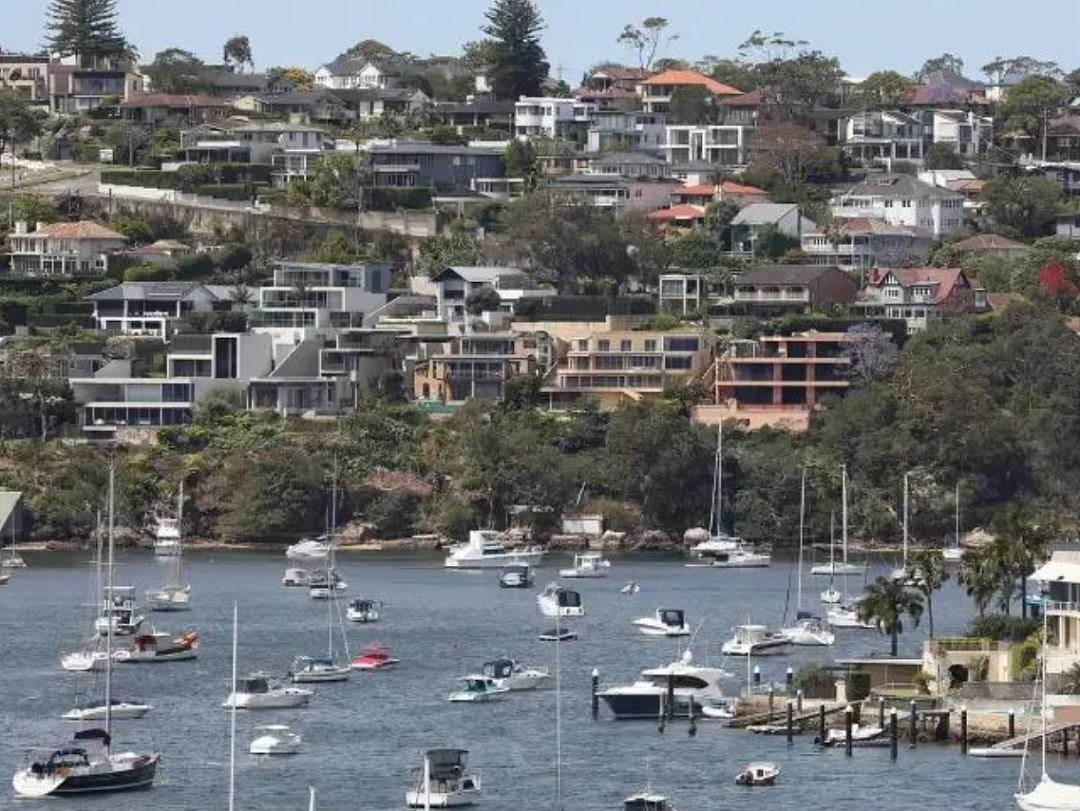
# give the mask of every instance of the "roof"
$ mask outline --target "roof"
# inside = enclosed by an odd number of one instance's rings
[[[174,108],[193,108],[198,107],[231,108],[232,104],[226,100],[203,94],[184,94],[150,93],[148,94],[137,94],[120,103],[121,108],[169,107]]]
[[[1080,551],[1065,550],[1053,552],[1050,560],[1034,572],[1029,579],[1039,582],[1057,582],[1080,583]]]
[[[651,212],[647,215],[647,219],[657,221],[698,220],[705,217],[704,207],[686,204],[672,206],[672,207]]]
[[[598,157],[591,159],[590,163],[597,165],[642,164],[667,164],[663,158],[643,152],[629,152],[613,152],[603,153]]]
[[[722,195],[747,196],[767,196],[768,192],[759,188],[747,186],[730,181],[724,181],[718,185],[714,184],[703,184],[686,186],[672,193],[687,196],[715,196],[718,190]]]
[[[723,98],[720,103],[726,106],[758,106],[764,104],[764,93],[760,90],[755,90],[749,92]]]
[[[327,101],[332,103],[343,104],[336,94],[326,89],[317,89],[308,91],[293,91],[274,93],[259,94],[255,97],[264,104],[276,105],[295,105],[312,104],[322,101]]]
[[[1028,250],[1028,246],[1024,244],[996,234],[980,234],[955,243],[950,247],[960,251],[1015,251]]]
[[[183,299],[195,290],[204,286],[197,282],[169,281],[147,281],[143,282],[126,282],[88,296],[89,300],[110,300]]]
[[[915,286],[928,286],[933,288],[933,302],[937,304],[948,300],[959,283],[966,279],[961,268],[875,268],[870,271],[867,280],[867,287],[876,287],[881,285],[890,275],[894,276],[902,288],[909,288]]]
[[[431,281],[441,281],[451,273],[455,274],[465,281],[472,283],[489,283],[502,278],[527,277],[526,272],[518,268],[490,266],[450,266],[443,270],[433,277]]]
[[[858,195],[876,197],[901,197],[905,198],[926,197],[945,199],[955,199],[961,197],[954,192],[936,187],[919,180],[913,176],[900,174],[876,174],[868,177],[862,182],[851,187],[844,195]]]
[[[831,266],[803,265],[766,265],[755,268],[740,275],[737,280],[737,284],[802,284],[836,272],[843,273],[841,269]]]
[[[645,68],[638,68],[612,65],[600,69],[593,72],[589,78],[600,77],[608,78],[614,81],[636,81],[646,79],[655,74],[653,71]]]
[[[58,239],[70,239],[103,240],[126,241],[126,237],[119,233],[92,221],[80,221],[76,222],[66,222],[43,225],[28,236],[40,235]]]
[[[253,122],[249,121],[231,128],[232,132],[304,132],[325,134],[325,128],[307,125],[276,121],[266,122]]]
[[[798,213],[798,205],[794,203],[752,203],[739,211],[730,223],[734,225],[763,225],[775,223],[792,213]]]
[[[402,87],[392,88],[364,88],[360,87],[333,91],[333,95],[346,104],[355,104],[359,102],[380,100],[385,101],[407,101],[418,96],[428,97],[423,91],[417,88]]]
[[[739,90],[695,71],[689,70],[667,70],[642,81],[643,86],[702,86],[715,95],[722,96],[740,96],[744,94]]]
[[[373,155],[384,154],[391,155],[422,154],[434,154],[501,157],[502,153],[499,149],[489,149],[457,145],[448,145],[436,144],[426,141],[399,140],[391,144],[375,145],[369,147],[368,152]]]
[[[908,236],[915,238],[933,239],[933,235],[929,230],[919,227],[888,223],[880,218],[855,217],[853,218],[844,218],[842,222],[844,230],[849,234],[862,234],[889,236]]]

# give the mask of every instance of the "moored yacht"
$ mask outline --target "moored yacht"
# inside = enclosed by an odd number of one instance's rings
[[[117,699],[112,699],[111,704],[108,708],[104,705],[93,705],[75,708],[64,713],[61,717],[65,720],[80,722],[104,720],[108,712],[112,720],[132,720],[142,718],[153,707],[145,702]]]
[[[731,702],[724,695],[719,681],[727,675],[722,669],[694,666],[691,651],[686,651],[680,659],[666,666],[643,671],[638,680],[631,684],[611,687],[597,693],[618,719],[654,719],[659,717],[667,705],[669,688],[674,702],[674,716],[687,717],[692,699],[696,713],[707,707],[718,708],[728,706]]]
[[[450,552],[444,562],[444,567],[461,569],[500,568],[511,565],[520,565],[537,566],[543,558],[544,550],[534,547],[518,549],[508,549],[500,540],[497,532],[489,530],[471,530],[469,534],[468,542],[451,547]]]
[[[311,690],[285,685],[262,673],[257,673],[236,679],[233,691],[221,705],[226,708],[247,709],[251,710],[289,708],[306,706],[313,694]]]
[[[653,617],[646,617],[633,620],[632,624],[642,633],[649,636],[676,637],[687,636],[692,632],[682,609],[666,609],[662,608],[656,610]]]
[[[155,555],[163,557],[181,554],[180,523],[177,518],[159,516],[156,520],[154,551]]]
[[[331,657],[321,657],[299,656],[293,660],[289,670],[289,675],[293,683],[313,683],[347,681],[351,668],[347,665],[340,665],[335,663]]]
[[[699,554],[699,562],[685,564],[690,568],[725,568],[732,569],[755,568],[763,568],[771,566],[771,554],[757,551],[750,547],[744,545],[740,545],[730,551],[714,552],[703,552]]]
[[[168,633],[155,631],[145,632],[140,631],[133,639],[129,648],[119,650],[113,655],[114,661],[124,663],[155,663],[192,660],[197,658],[198,646],[198,635],[194,632],[188,632],[173,640]]]
[[[432,749],[425,753],[423,765],[418,774],[416,787],[406,792],[406,805],[410,808],[448,808],[472,805],[478,800],[480,792],[480,778],[474,774],[466,774],[468,751],[460,749]]]
[[[104,670],[108,655],[105,651],[94,646],[92,640],[91,645],[82,650],[61,654],[61,665],[64,670],[71,672],[87,672]]]
[[[768,631],[767,626],[756,624],[746,624],[737,626],[733,630],[733,637],[722,645],[721,649],[724,655],[735,656],[758,656],[777,655],[789,653],[793,644],[791,640],[781,634]]]
[[[14,774],[12,782],[16,794],[23,797],[39,797],[49,795],[73,795],[150,788],[154,782],[159,755],[130,752],[111,753],[111,735],[103,729],[87,729],[75,733],[72,741],[53,750],[41,750],[30,754],[24,767]]]
[[[805,612],[799,612],[796,623],[792,626],[780,630],[780,634],[788,639],[796,646],[832,646],[835,641],[835,635],[826,621],[819,617],[810,615]]]
[[[525,563],[520,565],[510,565],[505,567],[499,581],[500,588],[510,588],[514,589],[529,588],[533,585],[533,577],[531,567]]]
[[[368,671],[383,670],[392,668],[399,664],[400,660],[391,656],[389,648],[382,645],[373,644],[366,647],[353,659],[350,665],[350,669]]]
[[[325,538],[318,539],[306,539],[286,547],[286,557],[291,560],[302,561],[319,561],[324,559],[330,554],[331,544],[329,540]]]
[[[542,615],[549,618],[574,618],[584,616],[584,608],[580,595],[577,591],[565,588],[553,582],[548,585],[537,599]]]
[[[289,587],[308,587],[310,584],[311,574],[307,569],[295,567],[291,567],[286,570],[282,580],[282,585]]]
[[[606,577],[611,564],[600,552],[586,552],[575,555],[572,567],[560,570],[559,575],[564,578],[578,578],[585,579]]]
[[[811,574],[817,576],[858,575],[864,574],[866,570],[866,565],[862,564],[839,561],[833,561],[829,563],[812,566],[810,570]]]
[[[330,599],[347,590],[347,584],[340,576],[334,567],[316,569],[311,573],[308,585],[311,599]]]
[[[623,811],[676,811],[666,796],[655,793],[649,790],[628,796],[623,802]]]
[[[347,620],[351,622],[362,623],[372,623],[379,621],[379,613],[378,608],[382,604],[378,601],[360,598],[351,601],[347,609],[346,616]]]
[[[265,756],[275,755],[296,754],[300,752],[302,741],[301,735],[285,725],[278,725],[258,726],[253,730],[256,736],[248,747],[251,754]]]
[[[494,678],[484,675],[471,675],[458,679],[463,685],[462,689],[451,693],[448,697],[449,702],[485,702],[500,698],[505,694],[509,692],[509,688],[498,684]]]
[[[520,691],[536,689],[543,685],[549,677],[549,671],[545,668],[528,667],[512,659],[499,659],[485,663],[482,670],[482,675],[493,680],[496,686],[504,688],[510,691]]]
[[[829,608],[827,612],[827,618],[829,623],[833,628],[846,629],[871,630],[876,628],[875,624],[860,619],[856,608],[852,605],[837,604]]]
[[[144,616],[139,611],[135,599],[135,590],[133,586],[114,586],[106,588],[101,614],[95,621],[95,629],[99,635],[104,636],[111,623],[112,635],[130,635],[136,632],[144,620]]]

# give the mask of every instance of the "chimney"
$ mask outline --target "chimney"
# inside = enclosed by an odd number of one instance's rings
[[[27,234],[28,223],[24,220],[20,220],[15,222],[15,235],[23,235]]]

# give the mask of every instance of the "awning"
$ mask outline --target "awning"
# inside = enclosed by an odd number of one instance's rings
[[[1055,552],[1050,560],[1032,574],[1029,579],[1039,582],[1063,582],[1080,584],[1080,554],[1073,552]]]

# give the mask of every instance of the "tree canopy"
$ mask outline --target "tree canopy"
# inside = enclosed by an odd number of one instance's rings
[[[115,0],[51,0],[47,10],[47,38],[46,45],[49,50],[62,56],[75,55],[95,57],[124,55],[130,48],[119,27]]]
[[[679,35],[668,32],[670,24],[666,18],[657,16],[651,16],[644,19],[640,24],[634,23],[626,25],[616,41],[629,48],[636,54],[640,68],[646,70],[651,69],[657,57],[658,52],[661,47],[677,39]]]
[[[1052,231],[1056,215],[1061,212],[1062,190],[1058,183],[1048,178],[1032,174],[1005,174],[988,181],[981,193],[987,215],[996,223],[1016,235],[1027,237],[1041,236]]]
[[[228,39],[223,46],[223,61],[235,70],[242,71],[245,66],[254,67],[252,47],[249,38],[245,35],[237,35]]]
[[[489,42],[484,51],[488,64],[488,79],[497,97],[516,100],[520,96],[541,96],[543,84],[548,75],[549,66],[538,35],[544,28],[544,21],[535,3],[530,0],[495,0],[486,15],[488,24],[482,29]]]

